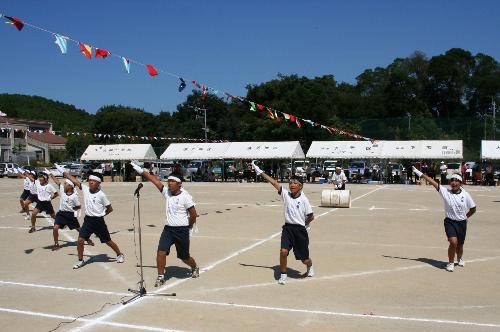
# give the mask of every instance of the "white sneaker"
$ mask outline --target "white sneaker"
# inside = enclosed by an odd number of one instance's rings
[[[84,266],[87,263],[83,260],[79,260],[73,267],[73,269],[78,269]]]
[[[163,275],[159,275],[156,280],[154,286],[155,287],[159,287],[165,284],[164,276]]]
[[[118,255],[116,259],[116,262],[119,263],[124,263],[125,258],[123,253],[119,255]]]
[[[458,262],[458,266],[463,267],[465,266],[465,261],[461,258]]]
[[[308,266],[307,269],[307,277],[313,277],[315,274],[313,266],[311,265],[312,266]]]
[[[278,279],[278,284],[285,285],[287,281],[287,274],[281,274],[279,281]]]
[[[23,218],[26,220],[30,220],[31,219],[30,215],[27,215]]]
[[[197,266],[193,269],[192,270],[191,277],[194,278],[198,278],[200,274],[199,269],[199,267]]]
[[[449,272],[453,272],[454,270],[454,263],[448,263],[446,267],[446,270]]]

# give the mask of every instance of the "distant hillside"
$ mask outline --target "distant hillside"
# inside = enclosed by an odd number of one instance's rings
[[[75,108],[75,106],[48,99],[43,97],[14,94],[0,94],[0,110],[5,113],[10,117],[40,120],[45,120],[52,123],[55,131],[92,131],[94,126],[94,117],[83,110]]]

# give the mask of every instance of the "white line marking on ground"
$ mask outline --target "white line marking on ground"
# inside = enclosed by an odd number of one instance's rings
[[[77,319],[75,321],[88,322],[92,320],[83,318],[78,318],[71,316],[67,316],[50,314],[38,312],[19,310],[12,309],[6,308],[0,308],[0,312],[4,312],[18,314],[33,316],[43,317],[56,319],[63,320],[71,321]],[[122,323],[110,322],[98,322],[98,324],[116,327],[133,329],[150,331],[171,332],[176,332],[181,330],[174,330],[148,326],[140,325],[135,325]]]
[[[131,294],[129,293],[123,293],[103,291],[97,290],[93,290],[77,288],[57,286],[37,284],[6,281],[1,281],[0,279],[0,284],[4,285],[21,286],[26,287],[41,288],[48,289],[61,290],[75,292],[93,293],[96,294],[107,295],[126,296]]]
[[[218,265],[225,262],[230,259],[256,247],[276,237],[281,234],[281,230],[280,232],[275,233],[268,237],[249,246],[235,252],[226,257],[211,264],[210,266],[200,269],[200,273],[206,272],[212,269]],[[142,302],[142,301],[148,297],[141,297],[128,305],[122,306],[111,311],[96,319],[91,321],[80,327],[75,330],[78,331],[84,330],[116,314],[129,307]],[[174,287],[191,279],[187,278],[185,279],[181,279],[171,284],[161,287],[152,293],[160,293],[167,289]],[[382,186],[368,192],[356,198],[352,199],[352,201],[355,201],[377,191],[386,187],[387,186]],[[337,210],[339,210],[336,208],[321,214],[315,218],[316,219]]]
[[[311,282],[356,277],[360,277],[372,275],[410,270],[426,268],[436,268],[425,263],[422,264],[396,268],[392,269],[385,269],[347,273],[343,273],[326,276],[323,276],[311,278],[293,279],[289,278],[287,283]],[[265,283],[253,284],[228,287],[224,287],[208,289],[204,289],[201,291],[196,291],[195,293],[219,292],[221,291],[236,290],[261,287],[274,286],[278,283],[275,282],[269,282]],[[467,260],[466,263],[474,263],[488,261],[498,259],[500,258],[500,256],[495,256],[491,257],[487,257],[470,260]],[[445,263],[443,263],[444,268]]]
[[[213,305],[238,308],[266,310],[270,311],[287,312],[310,314],[315,314],[333,316],[338,316],[359,318],[376,319],[389,320],[410,321],[428,323],[432,323],[454,325],[462,325],[484,327],[500,327],[500,324],[490,323],[484,323],[464,321],[457,321],[449,320],[433,319],[410,317],[389,316],[381,315],[372,315],[352,313],[337,312],[318,310],[297,309],[289,308],[271,307],[267,306],[226,303],[207,301],[192,300],[180,299],[164,298],[165,300],[175,302],[189,303]]]

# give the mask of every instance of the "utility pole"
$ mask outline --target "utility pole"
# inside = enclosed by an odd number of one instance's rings
[[[408,118],[408,137],[410,137],[411,123],[411,115],[408,111],[406,114]]]
[[[185,107],[193,109],[196,111],[204,111],[204,127],[202,128],[204,132],[204,136],[205,142],[206,144],[208,141],[207,134],[209,130],[207,126],[207,112],[206,114],[207,109],[205,107],[201,108],[200,108],[196,106],[189,106],[189,105]]]
[[[492,103],[493,121],[493,140],[495,140],[496,130],[496,104],[494,99],[492,97]]]

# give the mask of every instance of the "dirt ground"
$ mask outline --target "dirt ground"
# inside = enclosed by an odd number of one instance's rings
[[[137,289],[139,251],[137,233],[138,218],[137,199],[133,197],[136,183],[103,183],[103,189],[111,201],[115,211],[105,218],[112,237],[126,255],[125,264],[116,264],[113,251],[95,238],[96,246],[84,248],[90,263],[78,270],[71,269],[76,260],[76,231],[62,231],[60,235],[63,245],[59,251],[52,252],[52,219],[42,216],[37,219],[37,232],[28,235],[28,223],[18,211],[22,180],[0,178],[0,319],[3,331],[48,331],[53,330],[122,331],[136,329],[150,331],[415,331],[483,331],[500,330],[500,188],[466,186],[476,203],[478,212],[470,219],[464,255],[466,266],[449,273],[444,268],[447,258],[447,243],[443,226],[443,204],[437,192],[429,186],[383,185],[350,185],[352,208],[320,208],[321,191],[329,185],[306,184],[304,190],[312,205],[316,218],[310,231],[310,250],[316,273],[312,278],[304,277],[305,267],[290,254],[287,285],[277,285],[281,227],[283,223],[283,208],[279,196],[269,183],[186,183],[185,187],[192,195],[197,205],[199,232],[191,239],[191,253],[202,269],[199,279],[189,278],[189,268],[176,258],[174,248],[167,260],[166,285],[154,289],[156,248],[164,222],[165,201],[153,185],[145,182],[140,201],[144,274],[148,295],[125,305],[120,302],[130,297],[129,288]],[[59,202],[57,198],[52,204],[57,210]]]

